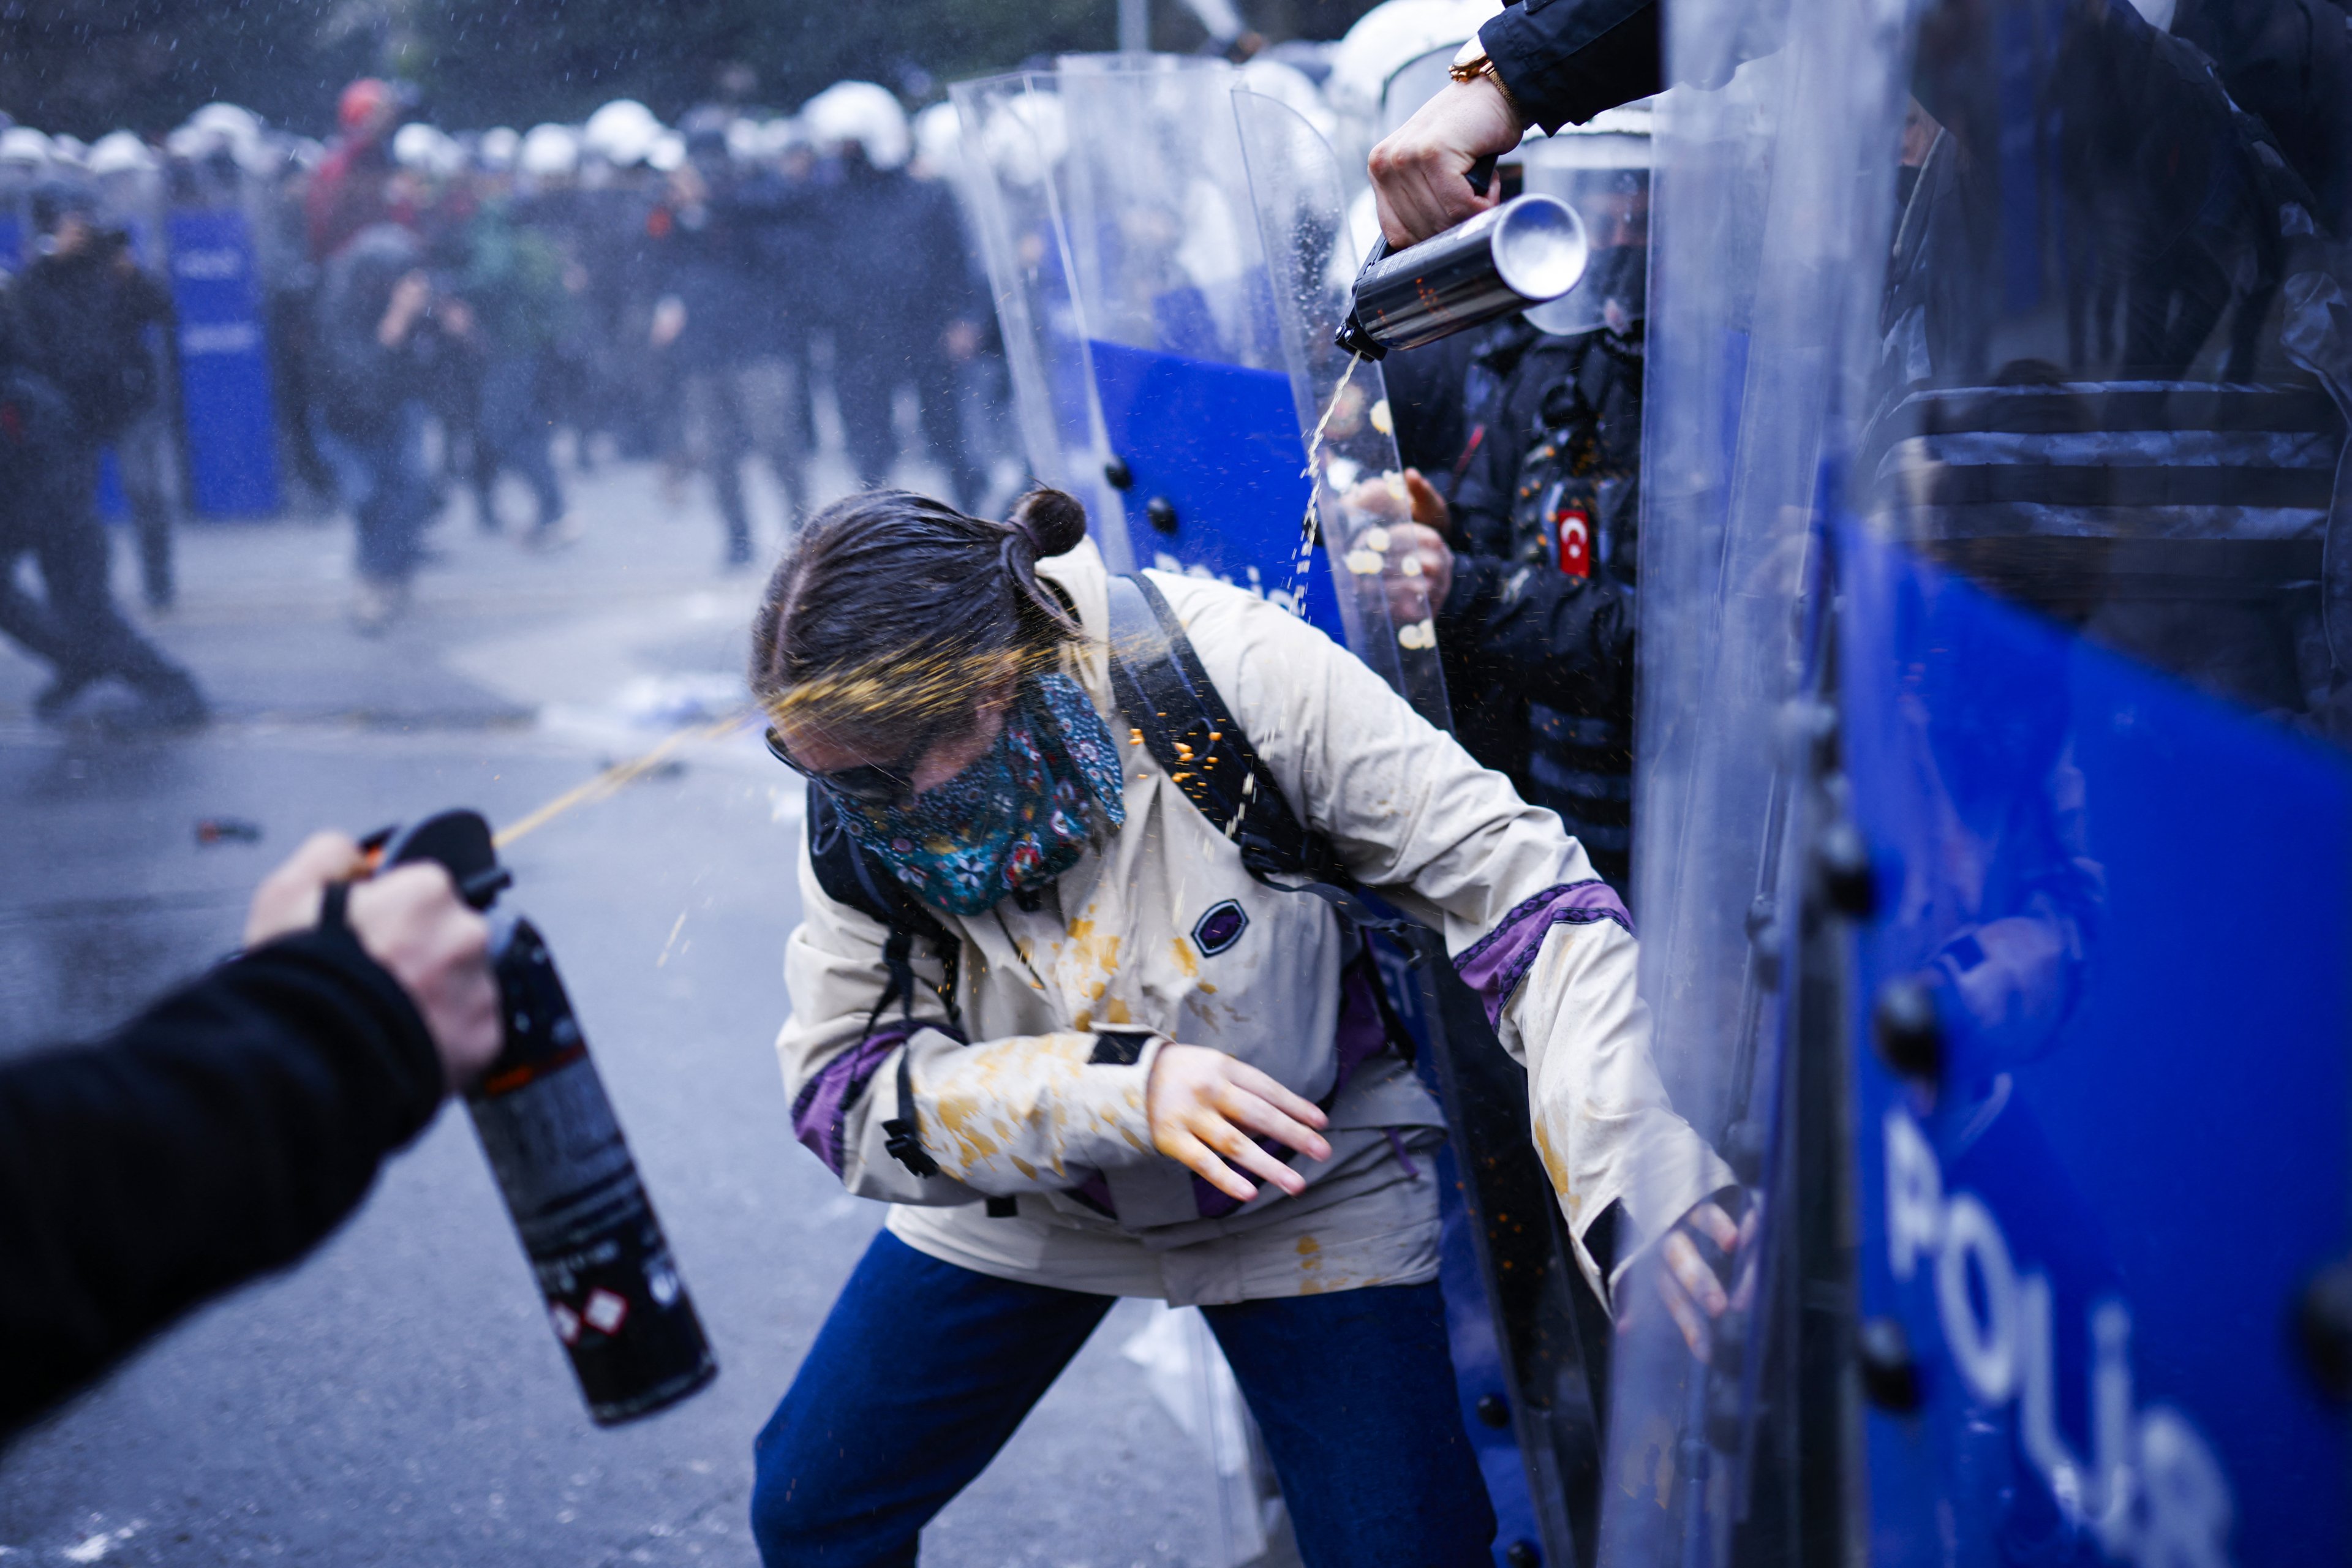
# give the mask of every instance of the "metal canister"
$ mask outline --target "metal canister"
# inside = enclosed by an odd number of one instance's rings
[[[1412,349],[1512,312],[1556,300],[1574,288],[1585,269],[1589,245],[1576,211],[1556,197],[1530,193],[1513,198],[1423,242],[1391,255],[1379,246],[1356,280],[1349,314],[1336,336],[1339,347],[1375,361],[1393,350]]]
[[[505,1048],[467,1097],[467,1109],[537,1279],[551,1325],[571,1361],[593,1421],[610,1426],[653,1413],[689,1395],[714,1379],[716,1363],[543,939],[527,920],[501,921],[495,951],[495,969],[504,1012]]]

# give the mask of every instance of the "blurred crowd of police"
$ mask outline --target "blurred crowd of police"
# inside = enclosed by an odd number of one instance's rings
[[[499,476],[515,475],[532,497],[526,546],[563,545],[581,531],[555,459],[557,432],[583,472],[603,457],[663,459],[672,501],[693,473],[706,475],[724,529],[724,564],[753,559],[742,461],[765,458],[791,518],[809,502],[816,391],[837,407],[845,458],[861,483],[879,482],[900,458],[901,405],[911,391],[923,446],[962,505],[987,502],[999,373],[986,295],[940,158],[955,133],[945,104],[913,121],[892,92],[871,83],[836,83],[789,117],[713,102],[667,126],[635,100],[609,102],[582,124],[454,134],[425,121],[404,84],[365,78],[341,91],[336,136],[325,143],[274,128],[236,105],[211,104],[158,144],[120,130],[89,145],[19,124],[0,129],[0,273],[6,273],[0,549],[37,561],[45,596],[0,581],[0,628],[57,669],[40,712],[59,717],[94,680],[118,675],[143,694],[143,719],[181,725],[205,713],[194,684],[119,615],[108,595],[100,493],[135,519],[145,599],[159,611],[174,599],[171,521],[200,437],[176,404],[186,330],[175,332],[172,214],[232,214],[248,250],[252,321],[239,338],[268,367],[245,423],[300,505],[348,510],[358,525],[356,625],[373,632],[402,614],[433,522],[453,495],[469,493],[481,528],[497,531]]]

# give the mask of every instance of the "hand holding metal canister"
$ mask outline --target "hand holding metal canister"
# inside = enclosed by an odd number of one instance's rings
[[[1501,316],[1558,299],[1574,288],[1585,269],[1589,243],[1576,211],[1556,197],[1530,194],[1514,198],[1403,251],[1384,255],[1377,248],[1355,283],[1351,311],[1337,335],[1339,347],[1376,361],[1393,350],[1413,349]]]
[[[544,941],[530,921],[509,915],[495,919],[491,954],[503,1017],[501,1052],[466,1096],[467,1106],[541,1290],[551,1325],[572,1363],[593,1421],[609,1426],[653,1413],[692,1394],[715,1378],[717,1365]],[[467,901],[486,910],[509,879],[499,864],[488,825],[478,814],[457,810],[436,816],[393,838],[382,852],[384,864],[429,859],[443,864]]]

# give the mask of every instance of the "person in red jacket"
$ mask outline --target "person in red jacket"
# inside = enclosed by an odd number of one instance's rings
[[[394,207],[391,138],[412,107],[410,95],[394,84],[377,78],[362,78],[351,82],[342,91],[338,105],[339,141],[312,176],[305,198],[306,229],[311,260],[324,263],[363,230],[378,223],[406,221]]]

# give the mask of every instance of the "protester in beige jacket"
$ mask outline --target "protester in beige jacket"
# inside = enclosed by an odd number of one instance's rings
[[[856,496],[814,521],[776,573],[755,630],[752,683],[774,716],[771,748],[814,780],[828,813],[950,933],[954,963],[916,943],[914,1005],[890,1001],[886,925],[824,893],[804,838],[798,873],[804,916],[785,957],[793,1014],[778,1040],[798,1136],[856,1193],[893,1204],[888,1221],[761,1439],[754,1520],[768,1563],[908,1563],[921,1523],[981,1468],[1116,1296],[1203,1305],[1265,1432],[1308,1563],[1484,1563],[1493,1521],[1459,1427],[1435,1288],[1439,1206],[1425,1152],[1444,1135],[1440,1111],[1382,1036],[1361,942],[1318,899],[1266,886],[1156,762],[1114,702],[1107,653],[1108,578],[1075,500],[1040,490],[1001,525],[898,491]],[[1726,1246],[1729,1222],[1706,1201],[1733,1177],[1668,1104],[1650,1061],[1629,918],[1552,814],[1526,805],[1351,655],[1285,610],[1225,584],[1152,573],[1222,697],[1298,816],[1332,842],[1351,876],[1438,931],[1529,1080],[1534,1137],[1595,1290],[1611,1286],[1588,1240],[1607,1212],[1616,1269],[1694,1214]],[[930,1435],[920,1488],[883,1436],[897,1422]],[[908,1357],[957,1323],[971,1342],[923,1376]],[[1024,1373],[984,1394],[953,1387],[980,1354]],[[1719,1289],[1680,1237],[1689,1295],[1719,1311]]]

